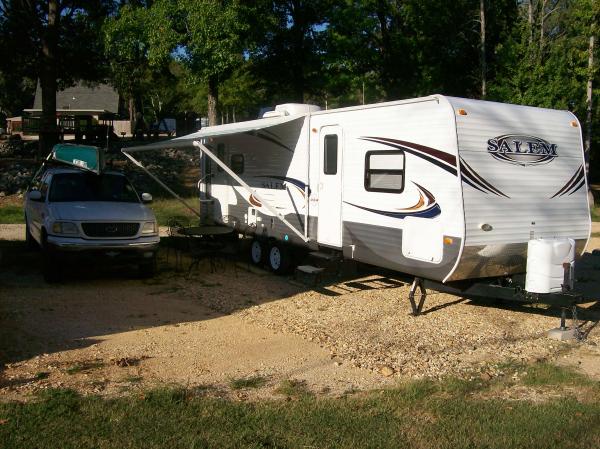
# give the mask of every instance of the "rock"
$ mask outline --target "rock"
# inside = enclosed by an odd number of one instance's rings
[[[492,377],[489,373],[485,372],[480,374],[480,379],[484,381],[488,381],[492,379]]]
[[[395,372],[393,368],[387,365],[383,365],[385,366],[380,367],[379,371],[383,376],[387,377],[392,376]]]

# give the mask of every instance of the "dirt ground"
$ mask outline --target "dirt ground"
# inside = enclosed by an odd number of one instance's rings
[[[188,275],[174,270],[174,254],[161,249],[160,274],[152,280],[137,279],[134,268],[114,268],[102,266],[72,267],[71,277],[61,284],[49,285],[42,280],[39,253],[25,249],[22,225],[0,225],[0,368],[0,400],[26,400],[33,393],[46,388],[69,387],[83,392],[111,396],[134,393],[140,389],[174,384],[209,390],[215,395],[247,400],[281,396],[279,387],[286,379],[300,382],[316,394],[339,395],[353,391],[385,387],[410,378],[455,375],[466,378],[514,375],[516,364],[546,360],[577,367],[589,375],[600,378],[600,335],[595,302],[591,302],[581,328],[587,338],[582,342],[562,343],[546,338],[546,331],[559,325],[558,311],[500,303],[480,303],[445,294],[431,294],[426,301],[423,315],[413,318],[407,298],[408,284],[390,273],[364,272],[314,288],[304,286],[290,277],[278,277],[240,262],[217,261],[214,272],[206,261]],[[587,253],[581,261],[578,272],[579,286],[593,299],[600,299],[600,257]],[[260,379],[255,388],[236,389],[239,379]],[[587,250],[600,248],[600,238],[594,238]]]

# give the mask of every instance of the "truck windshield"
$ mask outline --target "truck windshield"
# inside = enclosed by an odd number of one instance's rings
[[[125,176],[109,174],[97,174],[83,173],[64,173],[54,175],[52,179],[49,196],[49,202],[95,201],[126,202],[130,202],[135,203],[139,202],[139,197]]]

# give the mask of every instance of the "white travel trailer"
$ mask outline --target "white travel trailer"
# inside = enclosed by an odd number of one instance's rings
[[[196,133],[164,142],[124,150],[126,154],[144,150],[197,146],[205,154],[200,185],[205,205],[211,205],[211,218],[254,236],[253,259],[259,261],[266,251],[275,272],[285,261],[285,245],[298,245],[342,254],[346,258],[441,282],[525,273],[529,240],[571,238],[577,255],[584,251],[591,228],[581,130],[578,119],[570,112],[434,95],[422,98],[329,110],[298,104],[281,105],[261,119],[205,128]],[[562,261],[557,262],[561,273],[553,275],[562,281]]]

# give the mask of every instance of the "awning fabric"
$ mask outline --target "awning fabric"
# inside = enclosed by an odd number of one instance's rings
[[[264,129],[298,120],[305,119],[306,114],[288,116],[264,118],[255,120],[233,123],[203,128],[199,131],[194,133],[172,139],[140,146],[136,146],[123,148],[123,151],[130,152],[156,150],[170,148],[174,148],[191,147],[193,141],[199,140],[210,137],[236,134]]]

